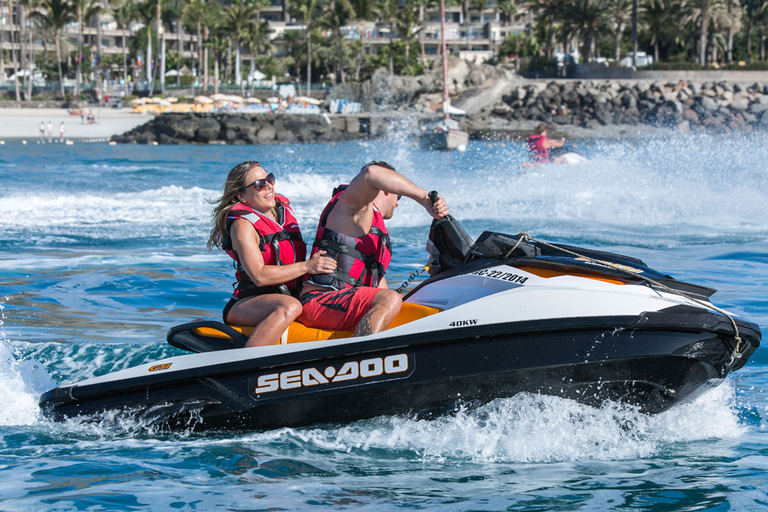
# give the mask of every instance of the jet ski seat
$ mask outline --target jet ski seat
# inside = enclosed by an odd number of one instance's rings
[[[167,342],[173,346],[191,352],[205,352],[237,348],[242,348],[253,330],[254,326],[237,326],[227,325],[222,322],[199,320],[171,328],[167,335]],[[293,322],[289,327],[286,340],[288,344],[333,339],[349,338],[353,336],[354,331],[328,330],[308,327],[298,322]],[[439,309],[416,304],[404,303],[400,312],[388,328],[389,329],[438,313]]]

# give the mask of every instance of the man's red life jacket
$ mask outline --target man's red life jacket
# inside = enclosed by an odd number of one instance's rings
[[[369,233],[361,237],[352,237],[338,233],[326,227],[327,218],[347,187],[342,185],[322,212],[318,227],[315,243],[312,250],[312,254],[319,250],[326,250],[326,256],[334,258],[337,262],[337,269],[329,274],[309,275],[309,283],[339,290],[347,287],[362,286],[378,287],[380,281],[386,271],[391,260],[391,246],[389,234],[380,211],[374,206],[372,226]]]
[[[545,135],[540,134],[538,135],[531,135],[528,139],[528,144],[530,156],[533,161],[544,163],[549,162],[549,149],[544,147]]]
[[[222,247],[235,262],[237,284],[232,298],[239,299],[247,297],[272,293],[280,293],[297,296],[303,283],[301,277],[279,285],[258,287],[252,281],[243,268],[238,254],[234,251],[229,233],[232,222],[241,217],[253,225],[260,237],[260,248],[265,265],[287,265],[305,260],[306,254],[306,245],[302,239],[298,223],[293,214],[287,198],[276,194],[278,220],[276,222],[267,215],[258,212],[243,203],[239,203],[233,206],[228,215],[222,239]]]

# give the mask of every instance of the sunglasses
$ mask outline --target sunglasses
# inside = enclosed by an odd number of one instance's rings
[[[243,187],[243,191],[244,190],[252,186],[256,191],[260,192],[266,188],[267,183],[274,185],[276,180],[275,181],[275,176],[273,173],[269,173],[265,178],[257,180],[250,184]]]

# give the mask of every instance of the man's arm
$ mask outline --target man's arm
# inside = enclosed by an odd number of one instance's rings
[[[415,185],[399,173],[383,167],[371,165],[355,177],[350,183],[338,204],[351,213],[358,212],[364,209],[376,198],[380,191],[411,198],[422,205],[434,218],[439,218],[448,214],[447,205],[442,197],[433,205],[427,191]]]
[[[565,142],[565,138],[562,138],[558,141],[552,139],[546,138],[543,143],[543,146],[548,149],[548,148],[557,147],[561,147],[563,146]]]

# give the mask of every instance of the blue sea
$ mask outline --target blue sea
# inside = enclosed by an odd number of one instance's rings
[[[714,137],[690,135],[667,138],[592,140],[578,144],[589,163],[524,167],[525,151],[520,142],[473,142],[465,153],[426,153],[405,137],[395,133],[386,141],[282,146],[156,146],[92,144],[26,144],[10,140],[0,147],[0,511],[85,511],[186,510],[215,511],[408,510],[491,511],[645,510],[649,511],[762,510],[768,506],[768,351],[762,346],[743,369],[697,401],[651,417],[619,403],[592,408],[558,398],[523,394],[433,421],[388,416],[339,426],[236,433],[172,433],[125,420],[52,423],[39,412],[38,395],[53,387],[180,353],[163,342],[168,328],[197,317],[219,319],[234,279],[230,260],[220,251],[206,250],[211,209],[229,169],[243,160],[258,160],[278,177],[277,190],[291,198],[304,232],[312,239],[318,217],[336,183],[348,182],[365,162],[384,159],[420,186],[443,193],[453,214],[473,236],[493,230],[632,255],[678,279],[718,289],[713,302],[768,329],[768,134]],[[394,239],[394,261],[387,280],[395,288],[426,261],[425,243],[430,220],[421,207],[404,199],[389,225]]]

